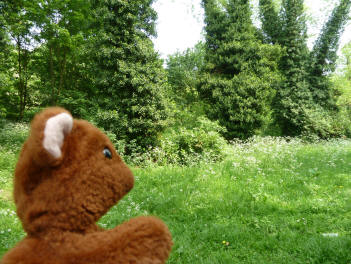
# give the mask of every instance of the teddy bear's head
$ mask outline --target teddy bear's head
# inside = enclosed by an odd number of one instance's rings
[[[21,220],[26,232],[33,235],[53,229],[75,232],[87,232],[106,211],[115,204],[133,187],[134,179],[130,170],[121,159],[107,136],[98,129],[86,121],[73,119],[69,112],[61,108],[49,108],[35,116],[32,122],[30,134],[24,145],[18,161],[15,173],[14,195],[17,208],[17,213]]]

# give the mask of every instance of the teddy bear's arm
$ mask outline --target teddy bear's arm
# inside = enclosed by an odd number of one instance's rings
[[[72,235],[65,247],[67,251],[65,256],[69,263],[81,264],[96,263],[119,263],[123,264],[132,263],[158,264],[165,263],[170,252],[172,244],[170,232],[164,223],[159,219],[152,217],[138,217],[122,224],[113,229],[100,232],[91,233],[86,235]]]

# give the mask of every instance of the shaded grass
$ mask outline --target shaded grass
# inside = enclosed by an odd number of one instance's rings
[[[3,127],[0,130],[0,256],[1,256],[24,236],[21,224],[15,213],[15,208],[12,195],[13,172],[21,146],[28,134],[28,125],[20,123],[5,123]]]
[[[245,143],[236,142],[228,155],[227,161],[217,164],[203,164],[196,167],[183,167],[137,168],[133,169],[136,179],[135,187],[118,205],[113,207],[98,223],[105,228],[111,228],[133,217],[141,215],[156,215],[165,221],[173,234],[174,244],[169,263],[351,263],[351,141],[343,140],[306,144],[296,139],[262,138],[255,138]],[[0,189],[5,191],[0,193],[0,256],[22,238],[24,234],[14,212],[14,205],[11,199],[12,175],[20,145],[24,138],[20,136],[10,142],[0,135]],[[20,129],[20,133],[13,128],[15,135],[25,135],[25,129]],[[7,137],[12,136],[10,131]]]

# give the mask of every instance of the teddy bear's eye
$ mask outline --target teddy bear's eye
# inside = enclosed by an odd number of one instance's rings
[[[112,159],[112,154],[110,150],[106,147],[105,147],[103,151],[104,156],[109,159]]]

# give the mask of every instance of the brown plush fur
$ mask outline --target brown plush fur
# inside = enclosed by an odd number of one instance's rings
[[[126,194],[133,188],[134,178],[132,173],[118,155],[108,137],[89,123],[82,120],[74,120],[72,131],[66,135],[61,149],[62,157],[55,159],[43,148],[44,130],[47,119],[67,111],[58,107],[45,109],[32,120],[30,136],[24,145],[16,167],[14,186],[14,196],[18,215],[27,234],[23,240],[3,257],[1,264],[108,264],[143,263],[148,264],[155,263],[165,263],[171,250],[171,235],[163,222],[153,217],[138,217],[120,225],[111,230],[103,230],[94,223]],[[112,159],[106,158],[103,153],[105,147],[110,148],[112,155]]]

